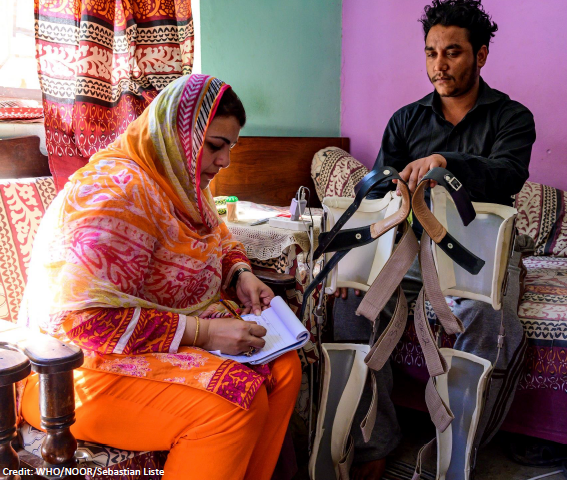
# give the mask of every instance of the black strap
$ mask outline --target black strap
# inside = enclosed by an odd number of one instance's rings
[[[437,244],[454,262],[473,275],[477,275],[485,264],[485,261],[477,256],[461,244],[447,232],[441,241]]]
[[[324,280],[330,272],[339,262],[350,250],[349,248],[348,250],[338,251],[326,262],[324,267],[315,278],[307,287],[303,294],[303,298],[300,315],[299,316],[300,321],[303,321],[304,316],[305,312],[308,302],[310,296],[318,285],[319,284],[324,281]],[[325,294],[322,291],[321,294]]]
[[[345,224],[359,208],[362,201],[374,187],[386,181],[390,181],[393,179],[401,179],[398,173],[394,168],[388,166],[379,169],[370,171],[355,187],[356,196],[353,202],[343,214],[329,232],[320,235],[318,241],[319,244],[313,255],[314,260],[318,258],[327,251],[329,246],[334,238]]]
[[[350,229],[344,229],[336,234],[332,241],[327,244],[326,252],[332,252],[359,247],[370,243],[376,239],[372,237],[370,226],[361,227]],[[325,238],[329,232],[320,234],[319,241]]]
[[[428,180],[434,180],[441,186],[446,189],[451,196],[456,206],[457,210],[465,227],[473,221],[476,216],[476,211],[475,211],[469,196],[465,188],[463,188],[462,183],[450,172],[446,169],[439,167],[435,167],[428,172],[422,179],[421,181]]]
[[[477,216],[469,196],[459,180],[450,172],[446,169],[439,167],[435,167],[426,174],[419,183],[429,180],[434,180],[449,192],[455,204],[460,217],[465,226],[471,223]],[[477,256],[465,247],[459,242],[448,232],[437,245],[456,263],[468,272],[474,275],[478,274],[485,264],[485,261]]]

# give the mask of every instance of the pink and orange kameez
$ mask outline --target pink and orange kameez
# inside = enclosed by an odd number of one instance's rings
[[[242,245],[233,239],[224,222],[219,218],[209,189],[200,190],[200,164],[205,133],[227,84],[213,77],[195,75],[181,77],[169,85],[111,146],[93,156],[87,165],[75,173],[47,211],[35,241],[28,281],[19,322],[82,347],[86,364],[75,373],[77,420],[71,431],[79,438],[131,450],[170,450],[164,478],[271,478],[299,387],[299,363],[296,352],[280,357],[274,364],[253,369],[198,348],[180,346],[188,315],[203,319],[229,315],[217,301],[228,288],[233,274],[240,266],[250,266]],[[29,380],[23,399],[23,414],[27,421],[38,427],[37,379]]]

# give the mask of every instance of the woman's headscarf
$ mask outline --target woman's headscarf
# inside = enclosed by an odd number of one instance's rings
[[[60,312],[97,307],[109,308],[132,307],[154,308],[186,314],[197,314],[219,298],[222,277],[229,278],[232,270],[247,261],[242,245],[233,240],[227,228],[218,216],[210,190],[199,188],[202,148],[207,129],[214,116],[223,93],[229,86],[218,79],[204,75],[182,76],[167,86],[113,144],[93,156],[88,164],[74,174],[50,207],[41,224],[35,242],[25,299],[30,317],[41,317],[39,324],[56,328],[53,318]]]
[[[177,207],[189,215],[194,225],[204,224],[211,228],[218,226],[218,217],[212,196],[208,188],[200,191],[200,174],[202,151],[205,133],[210,122],[213,118],[223,93],[229,86],[220,80],[210,76],[196,74],[181,77],[170,84],[159,94],[139,118],[129,125],[125,133],[106,149],[93,155],[91,162],[107,158],[123,157],[132,159],[160,184]]]

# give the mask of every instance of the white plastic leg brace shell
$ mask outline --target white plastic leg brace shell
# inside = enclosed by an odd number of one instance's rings
[[[353,458],[353,444],[352,439],[349,435],[354,417],[366,380],[368,368],[363,361],[370,348],[366,345],[352,344],[322,344],[324,370],[322,383],[321,402],[318,414],[316,432],[313,449],[309,463],[309,472],[311,480],[330,480],[334,478],[341,479],[348,478],[348,474]]]
[[[434,258],[441,288],[443,294],[483,301],[491,304],[496,311],[501,308],[503,284],[512,247],[514,222],[518,211],[512,207],[496,204],[472,202],[477,216],[466,228],[462,223],[454,203],[446,190],[438,186],[432,189],[431,200],[431,208],[434,215],[455,239],[486,262],[481,271],[476,275],[470,274],[448,257],[437,245],[434,249]]]
[[[332,294],[340,287],[346,287],[367,291],[392,253],[397,228],[393,228],[372,243],[352,249],[341,261],[329,275],[327,279],[325,293]],[[375,200],[362,200],[360,207],[346,223],[343,228],[354,228],[373,224],[399,210],[401,203],[401,197],[396,196],[391,191],[384,198]],[[324,209],[327,213],[327,224],[324,230],[329,231],[352,203],[353,198],[335,197],[325,197],[322,203]],[[327,254],[327,261],[333,254]]]

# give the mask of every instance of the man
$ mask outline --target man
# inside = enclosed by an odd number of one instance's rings
[[[519,192],[528,177],[528,168],[535,132],[533,117],[529,110],[503,93],[490,88],[479,75],[488,58],[490,40],[497,28],[478,0],[433,0],[432,6],[426,6],[421,21],[424,31],[427,74],[434,87],[434,92],[396,112],[387,125],[375,167],[392,166],[398,170],[413,192],[421,178],[433,167],[447,168],[461,181],[473,201],[513,205],[513,195]],[[478,442],[486,443],[498,429],[507,412],[518,380],[525,348],[523,330],[516,313],[519,282],[516,274],[508,291],[504,307],[506,339],[495,370],[489,396],[478,430]],[[364,444],[359,426],[368,408],[371,395],[367,389],[361,401],[352,429],[356,448],[353,476],[355,480],[381,478],[385,467],[385,457],[399,444],[400,432],[392,402],[386,394],[392,387],[391,369],[388,362],[376,376],[380,392],[378,417],[370,443]],[[496,361],[496,343],[501,315],[486,303],[465,299],[456,300],[454,312],[464,323],[466,331],[458,336],[454,348]],[[342,290],[334,311],[335,341],[367,342],[370,335],[370,323],[353,314],[360,300]],[[418,263],[414,262],[402,283],[409,304],[414,303],[422,284]],[[381,314],[381,328],[386,325],[393,310],[392,299]],[[414,230],[421,231],[420,226],[414,223]],[[385,194],[384,188],[377,196]]]

